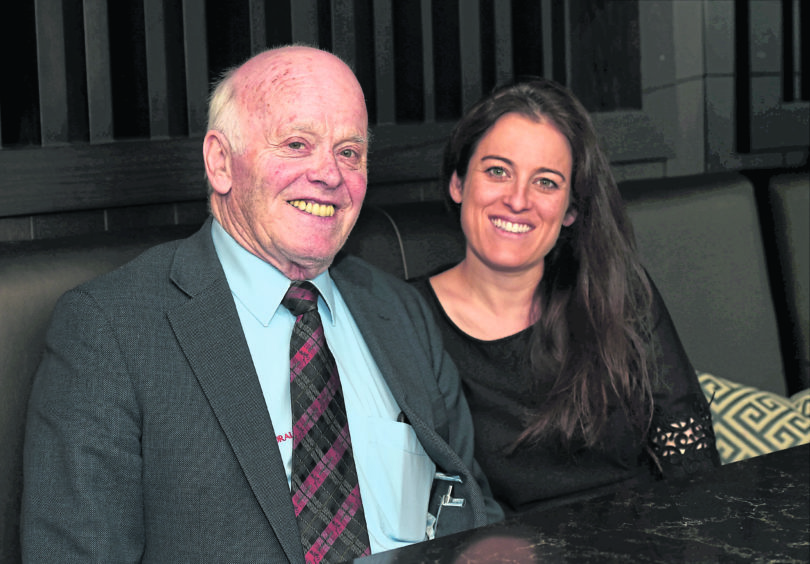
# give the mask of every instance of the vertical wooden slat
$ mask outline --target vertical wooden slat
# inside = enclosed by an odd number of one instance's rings
[[[87,98],[90,142],[95,143],[113,140],[113,118],[108,17],[106,0],[84,0],[83,4],[85,52],[86,56],[87,90]]]
[[[512,20],[511,15],[512,11],[511,0],[494,0],[494,35],[496,84],[502,84],[512,79],[514,74],[513,65],[512,38],[511,36],[512,24]]]
[[[190,136],[198,135],[204,133],[207,127],[207,104],[209,84],[205,2],[197,0],[183,0],[183,21],[185,56],[186,92],[187,102],[188,130]]]
[[[150,138],[155,139],[169,137],[168,94],[168,79],[167,74],[165,30],[165,18],[163,8],[163,0],[144,0],[145,37],[147,82],[149,105],[150,127]]]
[[[317,0],[290,0],[292,32],[292,41],[295,43],[302,43],[314,46],[318,46],[318,25]]]
[[[393,124],[396,118],[395,107],[395,71],[394,67],[392,9],[391,0],[374,0],[373,6],[374,16],[375,71],[376,79],[377,124]]]
[[[420,10],[421,18],[423,59],[424,112],[424,119],[426,123],[433,123],[436,119],[436,95],[435,91],[433,33],[432,18],[431,0],[421,0]]]
[[[792,74],[791,79],[793,84],[794,100],[808,99],[807,92],[802,93],[801,83],[802,79],[802,58],[810,55],[808,54],[802,54],[801,47],[802,36],[801,19],[802,10],[810,10],[810,8],[805,0],[804,6],[800,6],[800,0],[793,0],[792,13],[792,32],[793,43],[791,47],[793,54],[793,61]],[[805,17],[810,22],[810,18]]]
[[[553,78],[554,61],[553,32],[552,0],[542,0],[541,5],[541,18],[543,62],[543,76],[550,79]],[[559,57],[563,54],[555,54]]]
[[[42,146],[63,144],[69,142],[68,114],[68,102],[63,8],[61,0],[35,0],[36,41],[37,45]]]
[[[459,2],[459,30],[462,94],[462,109],[466,109],[481,97],[482,91],[480,29],[480,11],[479,0],[465,0]]]
[[[563,31],[565,35],[564,40],[564,48],[563,53],[552,53],[552,56],[563,57],[564,61],[565,77],[556,79],[569,86],[573,75],[571,66],[573,58],[572,53],[572,43],[570,30],[572,29],[571,12],[569,3],[565,2],[562,7],[564,20]],[[547,0],[550,4],[552,0]]]
[[[794,12],[798,15],[795,24],[797,26],[794,35],[796,39],[797,58],[798,64],[797,90],[800,94],[800,99],[804,101],[810,101],[810,8],[804,0],[796,0],[797,4],[801,1],[802,5],[797,5]],[[803,29],[806,33],[801,33]]]
[[[356,67],[357,54],[355,35],[355,30],[357,23],[355,19],[354,4],[354,0],[331,0],[332,28],[332,52],[343,60],[353,68]]]
[[[782,30],[783,34],[781,71],[782,77],[782,101],[791,101],[795,100],[795,77],[794,72],[796,59],[794,48],[794,28],[793,23],[794,19],[793,4],[791,0],[782,0]]]
[[[249,0],[249,14],[250,36],[251,55],[254,55],[266,49],[267,43],[267,37],[265,23],[266,20],[264,0]]]

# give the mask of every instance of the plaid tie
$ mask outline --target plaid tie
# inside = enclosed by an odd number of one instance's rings
[[[326,344],[321,319],[317,310],[318,290],[309,282],[297,281],[292,283],[281,303],[296,317],[290,344],[290,380],[293,426],[292,498],[307,563],[338,562],[371,553],[340,381],[335,361]]]

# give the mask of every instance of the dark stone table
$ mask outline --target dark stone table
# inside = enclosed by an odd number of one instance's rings
[[[565,505],[534,511],[488,526],[356,560],[354,564],[441,563],[610,562],[743,562],[810,563],[810,444],[724,466],[711,473],[681,481],[662,481],[651,486],[623,489]]]

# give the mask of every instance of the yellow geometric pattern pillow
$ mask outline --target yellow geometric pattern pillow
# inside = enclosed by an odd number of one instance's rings
[[[807,388],[791,396],[790,401],[799,412],[808,417],[810,417],[810,388]]]
[[[798,405],[802,399],[796,395],[796,404],[786,397],[741,384],[709,374],[699,374],[699,379],[705,395],[709,401],[718,452],[723,464],[734,462],[803,444],[810,443],[810,416],[803,414]]]

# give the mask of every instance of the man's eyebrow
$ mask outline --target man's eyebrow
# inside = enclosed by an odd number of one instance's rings
[[[357,136],[350,136],[345,139],[345,141],[362,144],[367,144],[368,142],[367,138],[363,136],[359,135],[355,135]]]
[[[305,123],[301,124],[295,124],[291,127],[291,131],[299,132],[308,134],[319,135],[318,130],[319,128],[317,123]],[[349,135],[340,141],[341,143],[348,142],[364,144],[368,144],[368,138],[364,135]]]

